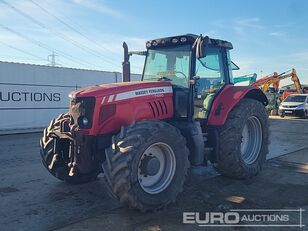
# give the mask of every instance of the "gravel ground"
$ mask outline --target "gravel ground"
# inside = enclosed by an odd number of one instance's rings
[[[40,160],[38,140],[42,134],[37,133],[0,136],[0,230],[112,230],[210,230],[196,225],[182,225],[182,212],[187,211],[219,211],[231,209],[268,209],[299,208],[308,209],[308,137],[308,120],[294,119],[281,119],[273,118],[271,122],[271,137],[270,158],[261,174],[253,179],[245,181],[231,180],[218,175],[211,169],[193,169],[188,179],[184,192],[179,197],[177,202],[166,209],[157,213],[142,213],[124,208],[120,204],[109,197],[101,180],[82,185],[68,185],[52,177],[44,168]],[[245,227],[240,228],[220,227],[214,230],[249,230]],[[296,228],[276,228],[266,230],[300,230]],[[308,217],[304,211],[303,216],[303,223],[308,223]],[[263,230],[263,228],[248,228],[252,230]],[[297,214],[291,215],[296,218]],[[306,226],[300,229],[305,230]]]

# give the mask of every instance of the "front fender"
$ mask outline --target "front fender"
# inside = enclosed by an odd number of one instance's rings
[[[268,102],[266,95],[258,88],[251,86],[242,86],[226,85],[220,92],[216,97],[213,102],[208,120],[208,125],[219,126],[224,124],[230,112],[237,104],[241,99],[246,98],[252,98],[257,100],[264,104],[264,106],[267,106]]]

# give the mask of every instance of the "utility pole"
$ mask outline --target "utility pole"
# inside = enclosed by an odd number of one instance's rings
[[[53,51],[51,55],[48,55],[48,61],[51,63],[47,64],[53,67],[57,66],[58,64],[56,62],[56,56],[59,56],[57,55],[56,55]]]

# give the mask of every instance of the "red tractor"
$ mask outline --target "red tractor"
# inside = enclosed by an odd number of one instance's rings
[[[150,40],[146,44],[147,51],[137,52],[129,52],[124,42],[123,83],[118,83],[98,85],[78,90],[69,95],[71,101],[69,113],[58,115],[45,130],[40,143],[43,162],[48,171],[55,177],[70,183],[82,183],[91,181],[97,178],[98,174],[103,173],[103,178],[110,192],[123,203],[142,211],[151,211],[159,209],[176,200],[177,195],[181,192],[190,166],[202,166],[212,163],[221,174],[228,177],[243,179],[251,178],[259,173],[266,158],[269,143],[268,116],[265,107],[268,102],[262,91],[254,87],[233,86],[232,67],[229,51],[233,48],[231,42],[190,34]],[[129,57],[133,54],[146,55],[142,77],[142,81],[130,82],[130,68]]]

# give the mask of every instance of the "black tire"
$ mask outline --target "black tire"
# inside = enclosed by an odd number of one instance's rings
[[[60,129],[60,125],[61,121],[70,119],[70,115],[67,113],[65,114],[61,114],[55,119],[51,121],[49,126],[44,129],[43,136],[40,141],[40,145],[41,149],[40,152],[42,159],[43,164],[48,171],[55,177],[63,181],[73,184],[77,184],[84,183],[92,181],[96,179],[99,173],[99,170],[89,174],[78,174],[78,173],[73,176],[69,176],[69,169],[68,165],[69,161],[67,156],[65,156],[54,153],[54,144],[56,137],[52,135],[52,132]],[[51,165],[52,161],[55,157],[56,160],[52,166]],[[69,145],[69,143],[66,144]]]
[[[305,119],[307,119],[308,114],[306,110],[305,110],[302,118]]]
[[[175,201],[178,194],[182,192],[184,183],[187,173],[190,164],[188,160],[189,151],[186,145],[186,141],[178,129],[167,123],[159,121],[141,121],[133,124],[125,128],[122,128],[121,132],[113,137],[112,147],[106,149],[106,160],[103,164],[103,169],[106,183],[108,187],[112,192],[122,203],[127,205],[131,208],[137,209],[143,212],[148,211],[155,211],[162,208]],[[174,175],[168,186],[163,191],[156,194],[150,194],[143,190],[138,179],[138,173],[139,169],[138,164],[144,151],[149,147],[158,142],[162,142],[170,146],[175,154],[176,166]]]
[[[263,104],[256,100],[248,98],[243,98],[233,109],[229,114],[227,120],[220,133],[220,149],[218,155],[216,167],[221,174],[228,177],[240,179],[248,179],[258,174],[261,170],[263,165],[266,160],[266,155],[268,154],[269,138],[269,125],[267,112]],[[251,163],[245,162],[241,153],[242,133],[245,125],[249,118],[253,118],[257,118],[260,123],[259,123],[262,130],[262,141],[259,152],[256,151],[255,160]]]

